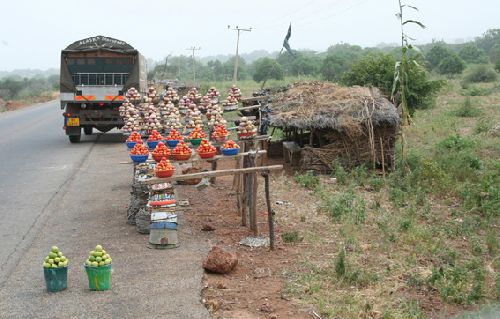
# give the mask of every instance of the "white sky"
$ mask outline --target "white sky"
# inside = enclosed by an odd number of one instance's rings
[[[344,42],[366,46],[374,46],[381,42],[398,43],[400,35],[396,18],[397,0],[219,0],[208,1],[184,0],[151,0],[147,1],[113,0],[48,0],[1,0],[0,5],[0,70],[8,71],[21,68],[58,68],[60,51],[74,41],[91,36],[104,35],[126,41],[149,58],[160,60],[170,53],[174,55],[189,54],[186,48],[199,45],[202,50],[195,53],[202,56],[234,53],[236,41],[236,32],[227,30],[227,25],[253,28],[252,32],[241,32],[240,52],[249,52],[260,49],[271,51],[279,50],[289,24],[292,23],[292,35],[290,42],[293,49],[310,49],[322,51],[332,44]],[[409,33],[421,43],[442,39],[451,42],[457,39],[466,39],[480,35],[488,29],[500,27],[500,0],[402,0],[407,3],[418,7],[420,11],[416,13],[410,12],[411,16],[427,25],[427,29],[409,28]]]

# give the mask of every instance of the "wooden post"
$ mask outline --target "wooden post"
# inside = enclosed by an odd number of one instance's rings
[[[382,137],[380,137],[380,142],[381,154],[381,158],[382,168],[383,176],[385,179],[386,174],[385,173],[385,165],[384,150]]]
[[[311,128],[309,139],[309,143],[310,147],[313,147],[314,132],[314,128]]]
[[[250,228],[253,232],[256,237],[258,234],[257,211],[257,193],[258,187],[257,172],[250,174],[251,184],[250,182],[251,187],[249,189],[250,198],[249,203],[249,210]],[[255,167],[255,155],[249,155],[251,167]]]
[[[265,195],[268,214],[268,223],[269,233],[270,245],[270,249],[273,250],[275,249],[275,244],[274,223],[274,212],[272,211],[270,199],[269,178],[269,173],[267,172],[263,172],[262,175],[264,178]]]
[[[211,169],[212,171],[216,171],[217,169],[217,161],[212,161],[211,164]],[[210,183],[214,184],[216,180],[216,177],[215,176],[210,178]]]

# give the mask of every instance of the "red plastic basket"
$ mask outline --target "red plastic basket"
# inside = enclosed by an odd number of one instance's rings
[[[170,154],[168,155],[160,155],[153,153],[152,154],[153,159],[157,162],[160,162],[162,158],[170,159],[168,158],[170,158]]]
[[[170,169],[172,170],[156,171],[156,176],[160,178],[167,178],[173,176],[175,169]]]
[[[173,158],[178,161],[183,161],[188,160],[191,156],[191,154],[172,154]]]
[[[216,155],[217,151],[212,151],[214,152],[209,152],[199,153],[198,151],[198,155],[200,156],[200,158],[204,159],[208,159],[212,158]]]

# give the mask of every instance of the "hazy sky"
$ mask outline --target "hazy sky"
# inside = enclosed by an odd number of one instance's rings
[[[159,1],[99,0],[51,0],[47,1],[31,0],[1,0],[0,5],[0,70],[11,70],[21,68],[41,68],[59,67],[60,50],[76,40],[97,35],[109,36],[128,42],[148,58],[158,60],[168,55],[191,54],[185,49],[192,46],[199,46],[203,49],[195,53],[202,56],[234,53],[236,41],[236,32],[227,29],[227,25],[253,28],[251,32],[241,32],[240,52],[249,52],[260,49],[271,51],[279,50],[289,24],[293,24],[290,45],[295,49],[325,50],[329,45],[341,42],[347,42],[364,46],[374,46],[381,42],[398,43],[400,35],[395,13],[398,9],[396,0],[245,0],[198,1],[192,0]],[[419,30],[413,26],[407,31],[420,42],[429,42],[433,39],[443,39],[451,42],[457,39],[467,39],[481,34],[488,29],[500,27],[500,0],[402,0],[419,8],[419,12],[408,12],[415,18],[426,24],[427,29]]]

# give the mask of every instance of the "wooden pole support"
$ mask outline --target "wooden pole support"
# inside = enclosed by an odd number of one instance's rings
[[[264,177],[264,181],[265,195],[268,214],[268,223],[269,233],[270,245],[270,249],[273,250],[275,249],[275,243],[274,222],[274,213],[271,206],[270,196],[269,177],[269,176],[268,172],[263,172],[262,175]]]

